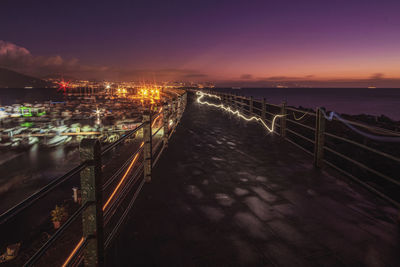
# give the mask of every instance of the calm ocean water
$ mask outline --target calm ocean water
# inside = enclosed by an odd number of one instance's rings
[[[352,88],[243,88],[239,90],[227,89],[220,88],[215,90],[235,93],[260,99],[265,98],[268,103],[279,104],[286,100],[288,105],[297,107],[300,106],[308,108],[324,107],[330,111],[334,111],[338,113],[352,114],[353,115],[361,114],[378,115],[376,116],[384,115],[394,120],[400,121],[400,88],[380,88],[374,89]]]

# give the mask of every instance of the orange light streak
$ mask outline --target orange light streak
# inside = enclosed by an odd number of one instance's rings
[[[80,247],[82,244],[84,240],[83,236],[71,253],[63,264],[62,267],[63,267],[67,266],[72,258],[76,252]]]
[[[130,172],[139,155],[139,152],[137,152],[135,156],[131,162],[128,168],[124,174],[120,181],[110,196],[107,201],[104,205],[102,209],[105,210],[117,192],[126,178]],[[144,142],[142,142],[140,146],[140,149],[144,144]]]

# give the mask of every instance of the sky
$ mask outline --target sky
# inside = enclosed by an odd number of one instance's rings
[[[90,79],[138,80],[136,79],[215,81],[228,84],[289,81],[346,83],[362,81],[373,82],[385,82],[391,87],[400,86],[400,1],[396,0],[260,0],[226,1],[222,0],[182,1],[175,0],[97,1],[86,0],[74,1],[34,1],[2,0],[0,12],[0,66],[39,76],[55,73]]]

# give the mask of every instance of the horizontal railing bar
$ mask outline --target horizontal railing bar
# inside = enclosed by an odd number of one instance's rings
[[[130,182],[130,178],[135,176],[135,172],[137,172],[137,169],[141,167],[142,164],[143,166],[143,162],[137,161],[132,167],[133,169],[133,166],[139,166],[133,172],[134,175],[129,175],[125,181],[125,185],[121,188],[118,189],[120,189],[119,192],[117,191],[114,199],[111,199],[111,200],[110,204],[106,207],[103,213],[104,213],[104,217],[107,217],[109,212],[111,211],[117,202],[122,192],[124,192],[125,188],[126,188],[126,184],[129,184]],[[141,152],[139,149],[139,151],[135,153],[135,157],[138,153],[142,153]],[[107,197],[109,198],[113,195],[111,193],[111,195]],[[143,149],[142,146],[140,149]],[[138,156],[140,156],[139,154]]]
[[[115,213],[117,208],[120,204],[123,201],[138,179],[138,175],[143,172],[143,162],[140,162],[137,167],[130,177],[128,181],[121,190],[117,196],[106,211],[104,213],[104,218],[103,223],[105,227]]]
[[[156,119],[159,119],[157,118],[163,114],[162,112],[158,112],[155,116],[151,118],[152,120],[153,123]]]
[[[165,146],[163,145],[160,151],[157,155],[157,156],[153,162],[152,167],[154,168],[159,159],[165,148]]]
[[[298,122],[288,118],[286,120],[290,122],[303,127],[309,129],[313,131],[315,131],[315,128],[312,127]]]
[[[153,147],[152,149],[154,153],[155,152],[163,142],[164,141],[160,138],[156,145],[154,146]]]
[[[137,167],[129,178],[127,182],[113,201],[103,214],[104,218],[103,223],[105,227],[114,214],[115,214],[116,208],[120,204],[137,181],[138,174],[140,174],[143,170],[143,161],[137,164],[138,165]]]
[[[398,158],[396,157],[381,151],[375,149],[349,139],[338,136],[327,132],[323,133],[327,136],[343,141],[344,141],[357,146],[364,149],[368,150],[372,152],[380,155],[384,157],[388,158],[392,160],[400,163],[400,158]]]
[[[306,111],[298,109],[291,107],[286,107],[286,109],[292,111],[302,113],[307,113],[307,115],[316,116],[316,115],[314,111],[310,112],[311,111]]]
[[[313,156],[313,153],[309,151],[305,148],[291,140],[287,137],[284,139],[286,140],[292,144],[299,148],[310,155]]]
[[[133,204],[137,198],[137,197],[143,186],[145,182],[145,179],[143,178],[139,185],[138,189],[135,192],[128,206],[124,211],[124,212],[111,232],[108,236],[105,242],[105,246],[104,244],[105,249],[107,249],[111,243],[120,226],[124,220],[131,208],[132,208]]]
[[[392,136],[400,136],[400,132],[390,130],[378,127],[376,127],[368,125],[361,123],[348,120],[341,118],[343,119],[339,120],[337,118],[333,117],[334,120],[340,122],[341,120],[345,122],[353,125],[356,126],[364,128],[379,134],[380,133],[385,133]]]
[[[344,121],[353,125],[365,128],[373,131],[382,133],[386,133],[390,135],[400,136],[400,132],[395,131],[378,127],[371,126],[361,123],[343,119]],[[315,117],[316,115],[315,111],[311,112],[298,109],[297,109],[293,107],[286,107],[287,110],[289,110],[302,113],[307,112],[309,116],[310,115]],[[232,94],[226,93],[219,93],[220,95],[231,96],[235,97],[236,98],[244,99],[249,101],[251,99],[244,96],[240,96]],[[266,103],[267,106],[282,107],[279,105],[270,103]],[[253,101],[258,103],[262,103],[262,101],[257,99],[253,99]],[[237,101],[233,101],[236,102],[243,103],[241,102]],[[333,119],[337,120],[336,118]]]
[[[69,262],[65,265],[65,263],[63,264],[67,267],[72,266],[81,266],[79,265],[82,260],[82,256],[81,258],[76,258],[80,255],[81,255],[85,247],[87,246],[89,239],[88,237],[84,237],[84,239],[82,243],[76,251],[71,257],[69,260]],[[80,261],[77,261],[78,260]]]
[[[399,208],[400,208],[400,203],[399,203],[386,195],[368,184],[362,181],[358,178],[354,176],[346,171],[340,168],[334,164],[326,160],[324,160],[325,163],[331,167],[335,169],[345,175],[349,177],[355,181],[359,183],[365,187],[369,190],[375,193],[395,206]]]
[[[72,215],[71,216],[49,239],[24,265],[25,266],[33,266],[47,250],[61,235],[72,223],[89,205],[93,204],[94,203],[89,201],[84,204]]]
[[[274,114],[267,111],[265,111],[267,115],[268,114],[272,116],[276,116],[278,114]]]
[[[126,139],[128,138],[139,130],[144,126],[144,122],[124,136],[120,138],[120,139],[106,147],[101,153],[101,156],[103,156],[112,149],[118,145]]]
[[[152,138],[153,137],[164,127],[162,126],[160,126],[157,130],[157,131],[152,134]]]
[[[266,103],[267,106],[271,106],[279,108],[281,108],[281,105],[274,104],[270,103]]]
[[[361,168],[366,170],[391,182],[397,185],[400,185],[400,181],[398,181],[388,176],[370,168],[365,165],[346,156],[328,147],[324,146],[324,149],[356,165]]]
[[[3,224],[15,216],[20,212],[24,210],[40,199],[45,196],[55,188],[64,182],[71,177],[78,173],[85,168],[86,162],[79,165],[60,177],[57,178],[48,184],[19,203],[5,212],[0,216],[0,225]]]
[[[107,181],[103,184],[102,189],[103,190],[107,189],[110,184],[114,181],[115,181],[116,177],[122,172],[127,165],[129,165],[132,160],[136,155],[137,153],[141,153],[140,152],[143,148],[144,147],[140,146],[139,147],[124,163]]]
[[[287,128],[286,131],[291,133],[309,142],[313,144],[315,144],[315,141],[304,136],[303,135],[296,132]]]

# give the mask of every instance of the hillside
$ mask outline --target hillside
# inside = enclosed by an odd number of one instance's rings
[[[52,83],[49,83],[43,80],[33,77],[26,75],[10,70],[4,68],[0,68],[0,88],[21,88],[25,87],[42,88],[50,87]]]

